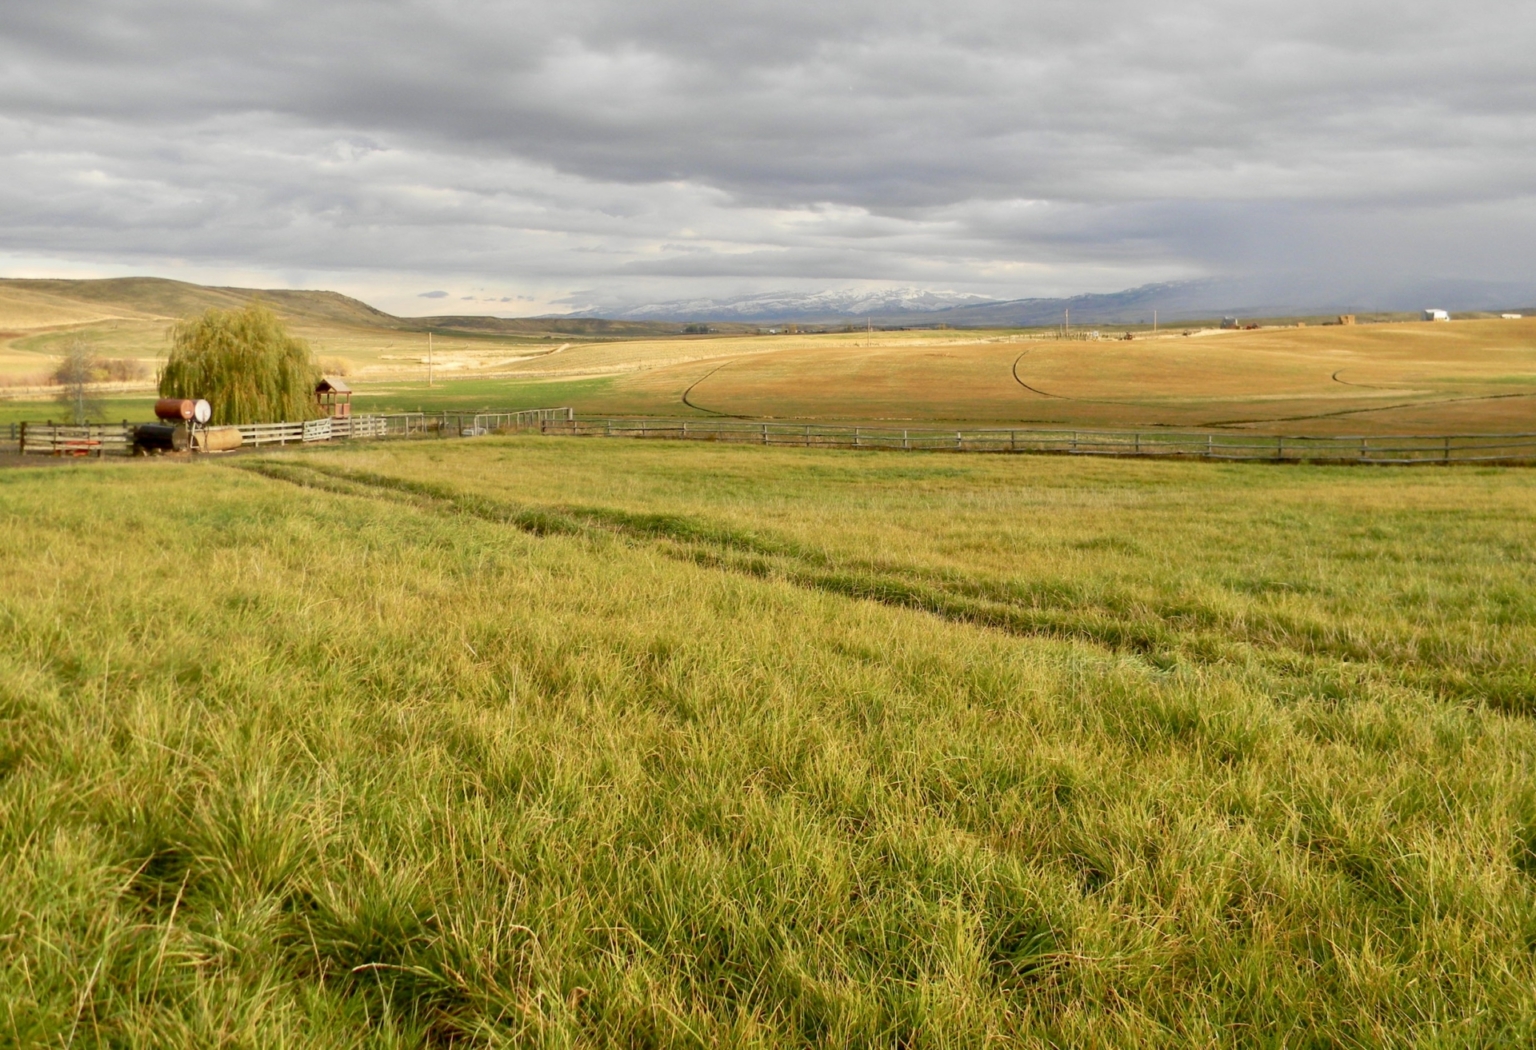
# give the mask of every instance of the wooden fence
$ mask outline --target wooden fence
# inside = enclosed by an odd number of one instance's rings
[[[539,429],[547,423],[570,424],[575,416],[569,407],[486,413],[403,413],[264,424],[239,424],[243,447],[313,443],[330,440],[399,438],[429,436],[468,436]],[[78,426],[29,422],[8,424],[10,439],[21,453],[65,455],[125,455],[133,453],[135,424],[125,423]]]
[[[1398,464],[1536,461],[1536,433],[1498,434],[1355,436],[1274,436],[1227,432],[1121,431],[1008,428],[966,429],[906,428],[703,420],[574,418],[566,422],[548,421],[541,426],[545,434],[738,442],[779,446],[981,452],[1051,453],[1073,455],[1200,458],[1214,460],[1248,460]]]
[[[55,425],[23,422],[9,425],[19,452],[75,456],[125,455],[132,451],[133,436],[131,427],[126,424]]]
[[[1228,432],[1119,431],[1024,428],[907,428],[720,420],[577,418],[569,407],[490,413],[410,413],[240,426],[244,446],[299,444],[341,439],[468,436],[531,430],[545,434],[736,442],[778,446],[978,452],[1052,453],[1069,455],[1167,457],[1231,460],[1389,464],[1536,462],[1536,433],[1367,436],[1273,436]],[[134,450],[132,423],[73,426],[48,423],[9,424],[11,438],[20,452],[79,456],[128,455]]]

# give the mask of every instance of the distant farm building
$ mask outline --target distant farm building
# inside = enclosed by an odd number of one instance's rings
[[[1223,317],[1221,324],[1221,329],[1237,329],[1241,327],[1238,318],[1234,317]]]
[[[1449,321],[1450,319],[1448,312],[1442,309],[1425,309],[1423,312],[1422,320],[1426,322]]]
[[[326,415],[333,419],[350,418],[352,392],[347,384],[339,378],[325,375],[317,385],[315,392],[317,404]]]
[[[1500,315],[1502,319],[1522,319],[1523,315],[1518,313],[1504,313]]]
[[[1356,315],[1350,314],[1346,314],[1344,315],[1339,315],[1337,323],[1340,325],[1356,325]]]

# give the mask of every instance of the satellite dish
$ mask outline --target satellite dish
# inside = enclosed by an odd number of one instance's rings
[[[207,400],[199,399],[195,402],[194,409],[194,419],[199,424],[207,424],[211,418],[211,405]]]

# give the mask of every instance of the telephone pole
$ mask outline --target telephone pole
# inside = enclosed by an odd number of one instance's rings
[[[428,358],[427,362],[428,370],[428,387],[431,388],[433,384],[433,355],[432,334],[429,328],[428,337]]]

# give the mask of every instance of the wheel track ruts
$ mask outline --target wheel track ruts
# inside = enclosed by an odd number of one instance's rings
[[[1054,394],[1038,389],[1023,381],[1018,372],[1018,364],[1033,348],[1022,351],[1015,359],[1011,369],[1013,377],[1016,383],[1028,391],[1047,398],[1074,401],[1079,399]]]
[[[630,542],[652,542],[662,554],[702,567],[786,583],[851,599],[920,611],[951,622],[965,623],[1021,637],[1049,637],[1097,644],[1113,651],[1146,654],[1166,653],[1199,665],[1228,659],[1229,653],[1208,651],[1213,638],[1185,632],[1157,613],[1142,622],[1124,621],[1113,606],[1041,607],[1033,594],[1012,594],[1007,586],[909,566],[829,559],[824,551],[801,548],[795,541],[745,533],[699,519],[663,514],[642,514],[599,508],[516,506],[438,485],[286,458],[251,459],[228,467],[288,483],[358,497],[404,502],[423,510],[463,514],[537,535],[588,535],[597,530]],[[1259,653],[1271,653],[1278,668],[1364,655],[1353,645],[1317,645],[1314,639],[1300,639],[1301,645],[1258,646]],[[1454,676],[1406,673],[1417,658],[1404,661],[1406,684],[1438,692],[1453,684],[1452,695],[1470,694],[1483,686]],[[1256,641],[1252,637],[1238,640],[1245,647]]]
[[[1315,419],[1323,419],[1411,408],[1430,407],[1460,403],[1536,397],[1536,393],[1524,392],[1520,393],[1475,396],[1411,402],[1294,416],[1211,421],[1195,425],[1207,427],[1236,427],[1262,423],[1293,422]]]
[[[684,405],[698,411],[712,415],[730,418],[731,414],[718,411],[700,406],[690,400],[690,396],[696,387],[732,362],[728,360],[717,365],[701,376],[688,386],[683,393],[681,399]]]

